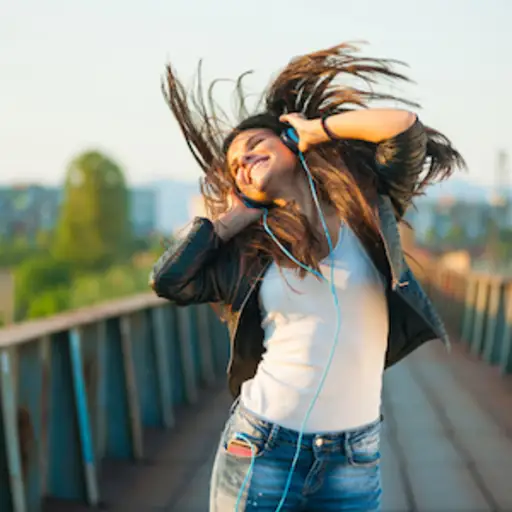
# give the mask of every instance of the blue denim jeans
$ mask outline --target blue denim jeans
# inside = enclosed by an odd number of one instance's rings
[[[358,430],[326,434],[304,434],[300,453],[282,511],[359,511],[372,512],[379,511],[381,506],[380,437],[381,419]],[[237,403],[233,408],[222,434],[212,472],[210,491],[210,512],[240,512],[247,511],[274,512],[281,500],[295,454],[299,433],[259,419]],[[232,454],[227,451],[228,442],[240,433],[250,441],[255,454],[252,468],[250,456]],[[245,486],[239,502],[239,492],[245,481]]]

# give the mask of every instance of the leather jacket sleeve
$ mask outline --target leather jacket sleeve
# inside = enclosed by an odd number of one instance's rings
[[[179,305],[221,302],[227,298],[223,283],[229,282],[223,274],[234,270],[235,265],[230,262],[230,251],[226,250],[225,245],[216,233],[210,220],[198,217],[193,220],[192,228],[186,237],[174,244],[159,258],[150,275],[150,285],[158,296],[172,301]]]
[[[389,196],[393,204],[397,217],[401,218],[405,213],[411,201],[417,186],[420,182],[420,176],[423,170],[427,152],[428,136],[422,123],[417,118],[415,123],[407,130],[391,138],[381,142],[377,147],[376,156],[378,166],[377,170],[381,192]]]

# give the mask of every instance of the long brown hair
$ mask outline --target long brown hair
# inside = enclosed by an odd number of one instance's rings
[[[346,43],[293,59],[273,81],[261,97],[255,115],[248,111],[243,84],[246,72],[236,80],[237,122],[234,128],[225,112],[214,102],[213,91],[216,81],[204,93],[200,63],[195,86],[188,92],[179,80],[171,66],[167,66],[167,73],[163,88],[166,99],[183,133],[191,152],[204,172],[201,182],[201,190],[209,216],[214,218],[228,209],[228,197],[235,184],[234,179],[226,165],[225,150],[238,132],[251,128],[269,128],[278,133],[282,127],[278,120],[283,113],[299,112],[309,119],[369,106],[370,102],[390,100],[409,107],[419,107],[413,102],[376,90],[378,78],[405,82],[409,79],[395,69],[398,61],[360,56],[356,47]],[[376,161],[378,145],[364,141],[346,140],[323,144],[309,151],[305,156],[321,199],[335,207],[343,220],[349,224],[367,248],[379,243],[378,224],[374,210],[374,200],[378,191],[384,190],[391,198],[397,219],[401,220],[405,210],[404,206],[413,196],[420,195],[428,184],[447,178],[457,166],[463,166],[463,159],[445,136],[430,128],[426,128],[428,137],[426,166],[422,175],[414,177],[415,182],[404,187],[403,178],[379,171]],[[281,243],[300,261],[318,270],[318,258],[322,241],[293,203],[269,211],[268,224]],[[275,244],[271,243],[261,224],[256,222],[233,239],[232,243],[240,245],[247,256],[268,256],[278,262],[290,264]],[[343,76],[353,84],[344,87],[340,82]]]

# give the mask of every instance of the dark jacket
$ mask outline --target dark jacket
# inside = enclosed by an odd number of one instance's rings
[[[171,300],[181,306],[204,303],[221,303],[224,307],[224,319],[228,325],[231,342],[231,354],[228,370],[229,388],[234,397],[239,396],[241,384],[254,376],[264,350],[263,343],[264,335],[258,297],[261,280],[271,261],[262,257],[253,260],[242,268],[243,256],[235,245],[222,241],[216,234],[210,221],[204,218],[196,218],[187,236],[168,249],[156,263],[150,279],[151,285],[158,296]],[[427,137],[422,124],[417,121],[409,130],[377,145],[378,173],[393,173],[395,183],[400,178],[393,190],[381,191],[378,202],[382,242],[382,257],[371,255],[376,266],[389,283],[386,290],[389,315],[389,334],[385,366],[390,367],[428,340],[439,339],[448,344],[448,337],[442,322],[404,259],[397,222],[398,212],[406,210],[425,160]]]

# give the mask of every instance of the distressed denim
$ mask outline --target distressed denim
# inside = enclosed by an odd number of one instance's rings
[[[300,455],[294,470],[287,496],[281,511],[362,511],[369,512],[380,511],[381,502],[380,440],[381,419],[358,430],[325,434],[303,434]],[[210,490],[210,512],[275,511],[281,500],[295,454],[299,433],[262,420],[256,417],[239,404],[235,404],[221,436],[213,468]],[[228,442],[237,434],[242,434],[251,441],[253,448],[257,452],[251,469],[251,457],[229,454],[226,449]],[[245,480],[246,484],[236,509],[239,492]]]

